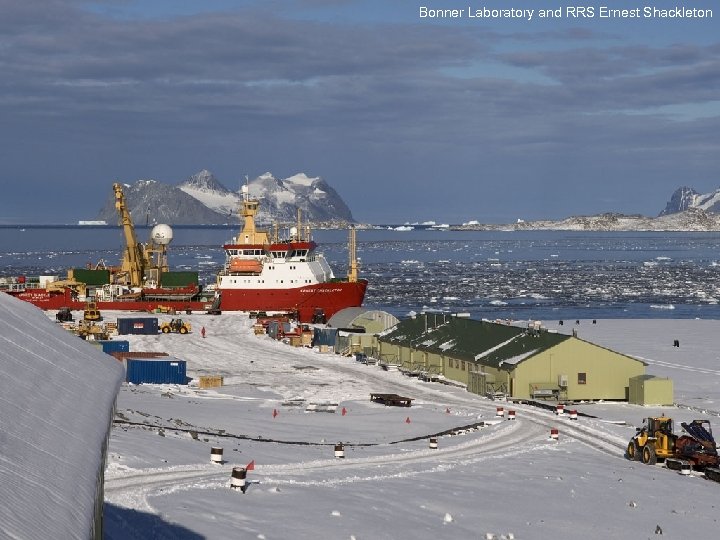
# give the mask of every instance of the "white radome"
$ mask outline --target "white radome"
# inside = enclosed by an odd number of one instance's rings
[[[173,233],[172,229],[169,225],[165,224],[159,224],[155,225],[151,231],[151,238],[154,243],[161,245],[168,245],[172,241],[173,237]]]

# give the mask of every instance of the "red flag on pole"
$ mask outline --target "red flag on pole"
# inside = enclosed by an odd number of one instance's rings
[[[343,407],[341,412],[342,416],[345,416],[347,413],[347,411],[345,407]]]
[[[246,467],[246,471],[249,471],[254,470],[255,464],[254,460],[252,460]]]

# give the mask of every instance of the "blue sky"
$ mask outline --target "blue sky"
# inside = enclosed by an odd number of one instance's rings
[[[720,8],[705,0],[686,3],[686,7],[714,9],[712,19],[600,19],[599,6],[673,8],[671,1],[585,3],[595,8],[594,18],[539,18],[538,9],[570,6],[574,3],[509,0],[462,2],[315,0],[278,1],[184,0],[37,0],[29,2],[0,1],[0,110],[3,195],[0,199],[0,222],[73,222],[94,217],[109,196],[112,182],[152,178],[174,184],[205,168],[228,187],[236,187],[242,178],[270,171],[279,178],[302,172],[326,179],[348,203],[356,219],[369,222],[439,221],[504,223],[522,219],[549,219],[611,211],[656,215],[677,187],[688,185],[706,193],[720,186]],[[533,19],[421,19],[418,8],[534,9]]]

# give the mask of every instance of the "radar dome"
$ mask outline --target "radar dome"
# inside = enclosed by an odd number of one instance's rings
[[[155,243],[161,245],[168,245],[172,241],[173,237],[173,232],[170,226],[166,224],[159,224],[155,225],[151,231],[151,240]]]

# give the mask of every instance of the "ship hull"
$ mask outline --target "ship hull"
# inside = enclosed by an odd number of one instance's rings
[[[365,279],[355,282],[329,282],[295,288],[281,289],[223,289],[219,290],[221,300],[219,308],[222,311],[296,311],[301,322],[310,322],[318,308],[328,318],[341,309],[361,306],[365,295],[367,284]],[[97,302],[98,309],[103,310],[139,311],[150,312],[160,309],[165,310],[169,308],[178,312],[187,311],[206,311],[212,308],[213,301],[164,299],[148,300],[129,299],[127,300],[103,301]],[[85,303],[76,299],[68,288],[63,292],[49,292],[43,289],[29,289],[22,292],[7,293],[20,299],[31,303],[44,310],[58,310],[65,307],[75,310],[84,310]]]
[[[139,299],[127,299],[125,300],[103,301],[96,302],[98,309],[112,311],[139,311],[150,312],[160,309],[171,308],[177,311],[185,311],[190,310],[195,311],[211,309],[212,301],[165,299],[155,299],[151,300]],[[63,292],[50,292],[40,289],[21,292],[7,292],[12,296],[32,304],[43,310],[58,310],[65,307],[75,310],[84,310],[85,302],[76,299],[68,289]]]
[[[367,286],[367,280],[360,280],[354,282],[343,281],[322,283],[295,288],[273,289],[228,288],[219,290],[221,296],[220,309],[224,311],[294,311],[298,313],[299,320],[303,322],[311,322],[316,310],[321,310],[328,319],[339,310],[349,307],[358,307],[362,305]]]

